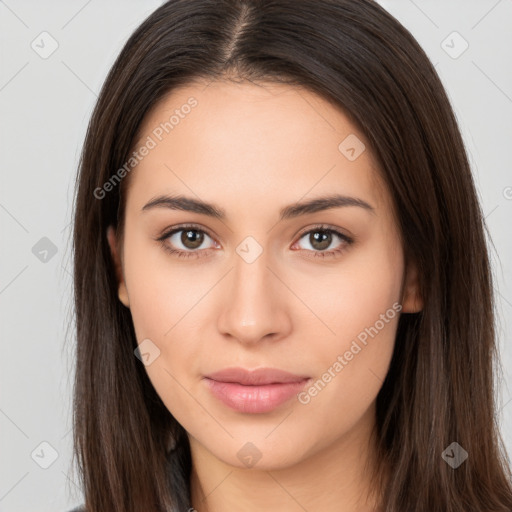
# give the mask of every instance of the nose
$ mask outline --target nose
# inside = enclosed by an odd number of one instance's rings
[[[254,345],[266,339],[276,341],[289,335],[292,325],[288,307],[290,299],[289,292],[281,280],[275,275],[280,273],[276,268],[269,268],[267,253],[265,251],[254,261],[249,263],[241,257],[234,255],[234,268],[227,277],[221,300],[221,309],[218,319],[218,329],[223,336],[230,337],[246,345]]]

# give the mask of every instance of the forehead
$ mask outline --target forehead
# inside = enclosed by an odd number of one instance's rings
[[[336,192],[361,196],[378,208],[389,201],[372,154],[363,135],[339,107],[304,88],[284,84],[218,81],[210,83],[196,82],[171,91],[147,114],[140,128],[134,150],[146,145],[151,148],[132,171],[128,195],[135,196],[138,204],[152,195],[175,192],[193,194],[205,199],[215,196],[247,198],[253,207],[258,205],[267,208],[275,197],[277,206],[297,201],[305,196]]]

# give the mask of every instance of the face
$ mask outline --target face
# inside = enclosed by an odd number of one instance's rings
[[[286,85],[214,82],[207,86],[199,82],[173,91],[144,119],[135,148],[149,147],[129,176],[124,235],[119,248],[113,229],[107,231],[113,256],[118,266],[119,299],[130,309],[137,339],[146,358],[146,373],[168,409],[187,432],[194,445],[230,465],[246,468],[250,457],[258,459],[258,467],[270,469],[289,466],[352,438],[372,423],[375,400],[390,364],[399,315],[420,309],[414,269],[406,270],[392,203],[365,138],[339,108],[308,91]],[[213,373],[232,368],[281,370],[291,375],[262,371],[258,380],[246,381],[247,375],[228,372],[210,380]],[[334,202],[317,201],[328,196]]]

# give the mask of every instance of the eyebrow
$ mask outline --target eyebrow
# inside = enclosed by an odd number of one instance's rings
[[[373,206],[361,199],[344,195],[334,194],[288,205],[280,210],[280,220],[285,220],[298,217],[303,215],[340,207],[358,207],[362,208],[370,213],[375,214],[375,210]],[[226,212],[217,205],[181,195],[177,196],[173,196],[161,195],[150,200],[142,209],[143,212],[155,208],[165,208],[196,213],[206,215],[221,220],[226,219]]]

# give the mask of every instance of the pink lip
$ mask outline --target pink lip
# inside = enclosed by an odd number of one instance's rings
[[[249,371],[242,368],[229,368],[206,376],[205,380],[212,394],[226,405],[238,411],[246,413],[262,413],[270,411],[287,401],[303,389],[310,377],[295,375],[281,370],[266,368],[261,368],[253,371]]]

